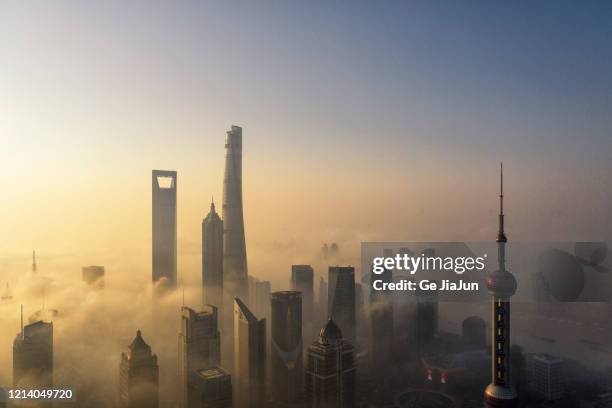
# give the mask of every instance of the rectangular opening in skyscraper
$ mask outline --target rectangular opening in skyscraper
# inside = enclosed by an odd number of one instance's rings
[[[168,176],[157,176],[157,180],[158,188],[163,189],[170,189],[174,188],[174,177]]]

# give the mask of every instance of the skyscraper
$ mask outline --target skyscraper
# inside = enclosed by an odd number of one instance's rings
[[[329,317],[328,312],[328,307],[327,303],[328,299],[328,285],[324,278],[321,276],[319,281],[318,302],[318,314],[317,318],[320,320],[321,325],[325,324]]]
[[[32,255],[32,264],[31,269],[32,273],[36,273],[37,271],[36,255],[35,250],[33,250]]]
[[[193,388],[189,382],[191,375],[194,371],[199,370],[218,365],[220,361],[220,334],[218,328],[218,312],[216,307],[207,305],[203,311],[197,312],[190,308],[186,307],[182,307],[181,316],[181,324],[179,336],[179,380],[181,391],[179,396],[180,402],[180,407],[185,408],[190,407],[189,401],[194,399]]]
[[[159,369],[156,355],[152,353],[150,346],[143,340],[140,329],[138,330],[135,338],[128,347],[128,353],[122,353],[120,367],[120,394],[119,396],[121,408],[136,408],[147,407],[154,408],[158,407],[159,393]]]
[[[193,397],[188,408],[232,408],[232,383],[230,374],[222,368],[217,366],[213,366],[207,368],[193,371],[190,375],[190,380],[193,390]]]
[[[313,339],[314,335],[313,330],[313,321],[314,315],[313,311],[314,293],[314,275],[313,268],[309,265],[292,265],[291,278],[291,290],[302,292],[302,309],[303,337],[309,342]]]
[[[565,396],[565,362],[560,358],[544,353],[530,354],[528,361],[529,369],[529,382],[530,388],[542,398],[547,401],[559,400]]]
[[[498,259],[499,269],[488,276],[487,286],[492,298],[492,383],[485,389],[484,400],[488,408],[515,407],[518,402],[517,395],[510,382],[511,361],[510,356],[510,298],[516,292],[517,286],[516,278],[505,268],[505,245],[507,241],[504,229],[503,196],[503,166],[500,175],[500,197],[499,229],[496,241],[498,245]]]
[[[177,268],[176,245],[177,230],[176,223],[176,207],[177,175],[176,171],[152,170],[152,279],[154,284],[164,278],[164,288],[175,288],[177,281]]]
[[[417,300],[416,305],[416,331],[415,333],[417,349],[418,352],[423,352],[427,347],[431,345],[434,338],[438,333],[439,313],[439,307],[438,294],[437,290],[416,290],[416,296]]]
[[[209,304],[219,308],[219,314],[223,317],[223,222],[216,211],[214,203],[211,201],[210,212],[202,222],[202,272],[203,294],[203,304]]]
[[[354,267],[347,266],[347,267],[334,266],[329,268],[329,273],[328,280],[329,284],[328,291],[328,314],[340,328],[346,339],[353,344],[355,344],[356,323],[355,300],[355,286]]]
[[[242,182],[242,127],[233,126],[227,133],[225,146],[226,150],[226,158],[224,179],[223,202],[223,260],[224,282],[225,290],[232,298],[239,297],[248,304],[248,276],[245,237],[243,213]]]
[[[303,383],[302,340],[302,301],[300,292],[290,291],[273,292],[271,298],[272,320],[272,357],[271,361],[272,369],[272,394],[275,401],[282,403],[295,403],[301,400]]]
[[[239,408],[263,408],[265,404],[266,360],[266,319],[257,319],[244,303],[237,297],[234,303],[234,369],[233,373],[234,379],[234,407]]]
[[[269,327],[270,315],[270,305],[271,285],[270,281],[256,281],[254,284],[254,289],[252,295],[251,303],[253,306],[254,312],[256,316],[260,316],[260,318],[265,318],[267,322],[267,326]]]
[[[314,408],[351,408],[355,406],[355,387],[356,373],[354,359],[354,347],[343,339],[341,329],[330,319],[320,332],[319,339],[308,348],[305,375],[305,385],[307,406]]]
[[[100,289],[104,288],[104,280],[105,270],[104,266],[97,266],[93,265],[91,266],[82,267],[82,278],[85,283],[90,286]]]
[[[22,310],[22,323],[21,332],[17,334],[13,344],[13,386],[17,387],[36,388],[51,388],[53,384],[53,323],[40,321],[28,325],[23,327],[23,312]]]
[[[370,307],[371,335],[371,361],[377,365],[389,363],[388,362],[392,352],[394,328],[394,320],[392,295],[392,291],[381,291],[371,290],[369,299]],[[376,280],[381,280],[386,283],[393,282],[392,270],[386,269],[379,276],[371,272],[371,284]],[[384,257],[392,257],[391,250],[384,249]]]

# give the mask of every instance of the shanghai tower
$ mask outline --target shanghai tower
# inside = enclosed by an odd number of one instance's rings
[[[242,186],[242,128],[238,126],[232,126],[231,130],[227,132],[225,147],[226,151],[226,158],[223,189],[223,206],[222,210],[223,224],[223,261],[224,287],[231,299],[237,297],[248,303],[248,278],[243,213]]]

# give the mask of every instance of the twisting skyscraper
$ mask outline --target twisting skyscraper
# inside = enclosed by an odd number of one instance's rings
[[[510,382],[510,298],[516,291],[517,285],[516,278],[505,268],[505,246],[507,239],[504,230],[503,195],[503,166],[500,175],[500,200],[499,229],[497,237],[498,249],[498,259],[499,269],[488,276],[487,286],[492,298],[492,383],[485,389],[485,402],[488,408],[508,408],[517,406],[517,395]]]
[[[223,290],[223,223],[215,209],[214,201],[212,202],[209,213],[202,222],[202,272],[203,294],[203,303],[213,305],[219,309],[219,315],[223,317],[223,298],[222,294]]]
[[[242,127],[234,126],[227,133],[225,146],[226,150],[226,161],[224,178],[223,203],[222,213],[223,219],[223,265],[225,290],[232,298],[238,297],[248,304],[248,279],[245,238],[243,214],[242,185]]]

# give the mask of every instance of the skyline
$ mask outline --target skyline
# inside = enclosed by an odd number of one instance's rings
[[[189,279],[198,279],[200,226],[213,196],[222,201],[223,135],[232,124],[244,127],[244,218],[251,273],[272,280],[293,264],[308,263],[324,242],[339,242],[348,259],[357,253],[359,242],[367,240],[488,240],[495,232],[494,168],[502,159],[513,176],[507,184],[513,213],[508,226],[515,240],[611,240],[607,203],[612,202],[610,121],[612,54],[606,45],[608,5],[563,3],[465,6],[391,3],[382,10],[360,2],[349,8],[336,3],[317,7],[272,4],[265,6],[184,3],[180,8],[163,4],[85,5],[68,2],[39,6],[21,2],[0,4],[0,80],[6,91],[0,93],[0,134],[3,138],[0,200],[4,205],[0,218],[0,281],[15,273],[33,247],[40,251],[40,261],[63,270],[93,263],[107,265],[110,271],[138,266],[138,275],[148,276],[151,232],[148,175],[155,167],[178,171],[181,183],[178,193],[178,271]]]

